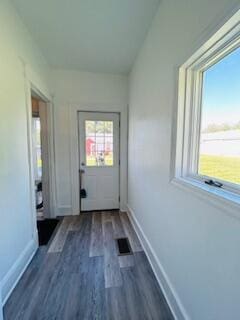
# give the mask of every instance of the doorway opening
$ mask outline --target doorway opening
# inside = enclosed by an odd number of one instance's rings
[[[32,158],[34,179],[35,195],[35,203],[37,226],[38,231],[39,245],[46,245],[48,242],[58,222],[58,219],[51,219],[50,206],[50,197],[49,176],[50,172],[49,159],[49,149],[48,110],[48,104],[36,94],[32,90],[31,94],[32,120]]]
[[[46,177],[48,169],[47,162],[47,147],[46,143],[47,137],[47,130],[46,126],[47,122],[47,111],[46,113],[47,104],[39,98],[32,92],[31,103],[32,101],[32,144],[33,166],[34,175],[35,193],[35,203],[37,220],[41,220],[48,216],[48,180]]]
[[[41,125],[40,114],[39,101],[41,101],[37,98],[32,96],[31,98],[32,108],[32,137],[33,165],[34,174],[35,194],[35,202],[37,219],[44,219],[43,202],[43,197],[42,176],[43,172],[42,167],[42,155],[41,132]]]

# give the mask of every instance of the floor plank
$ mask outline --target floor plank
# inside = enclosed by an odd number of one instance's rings
[[[68,285],[68,279],[65,273],[60,272],[60,262],[59,257],[55,265],[52,266],[51,270],[48,269],[47,276],[42,279],[40,285],[40,289],[38,293],[37,299],[30,298],[35,301],[34,305],[31,309],[30,313],[25,314],[26,319],[60,319],[60,317],[63,305],[63,301],[65,300],[69,290]],[[49,259],[55,254],[51,253],[47,255]]]
[[[66,291],[69,292],[69,288],[71,289],[71,294],[68,294],[64,302],[63,315],[62,319],[106,319],[105,300],[105,286],[104,284],[103,257],[95,257],[93,258],[86,258],[88,263],[87,262],[88,268],[84,268],[80,271],[76,273],[70,273],[68,280],[69,287]]]
[[[128,217],[126,212],[121,212],[120,214],[120,218],[122,222],[126,235],[129,239],[130,244],[133,251],[134,252],[139,252],[143,250],[142,248],[139,240]]]
[[[68,231],[79,231],[80,229],[82,218],[82,216],[80,215],[75,215],[77,216],[72,216],[72,218],[68,228]]]
[[[77,248],[81,248],[82,244],[79,240],[78,245],[76,244],[76,240],[77,232],[75,231],[69,231],[62,251],[60,256],[59,267],[61,272],[68,273],[76,272],[77,268],[77,262],[76,262],[78,254],[77,252]]]
[[[92,216],[92,221],[91,240],[89,254],[90,257],[101,256],[103,255],[103,243],[102,224],[102,214],[98,212],[94,212]]]
[[[120,218],[119,212],[113,212],[111,216],[113,225],[114,235],[115,238],[122,238],[126,237],[126,236],[121,219]]]
[[[125,295],[124,288],[122,287],[113,287],[111,288],[107,288],[106,291],[106,300],[107,320],[125,320],[130,319],[128,312],[127,305],[127,298]]]
[[[37,251],[33,259],[23,275],[20,280],[18,284],[13,291],[10,297],[6,303],[4,309],[5,319],[16,319],[16,310],[19,310],[23,304],[25,299],[30,296],[29,291],[34,288],[34,284],[37,283],[39,271],[44,263],[47,250],[46,246],[41,246]]]
[[[89,265],[87,279],[86,283],[87,283],[86,287],[85,287],[83,292],[86,296],[86,304],[83,309],[85,313],[81,319],[99,319],[106,320],[105,295],[104,270],[103,271],[104,261],[103,263],[104,257],[94,257],[89,259]]]
[[[102,214],[102,221],[103,223],[109,221],[107,222],[112,222],[112,213],[109,211],[103,211]]]
[[[122,284],[122,280],[118,258],[116,250],[116,246],[114,240],[113,229],[111,219],[110,221],[107,219],[103,219],[103,230],[104,252],[104,268],[105,284],[105,288],[121,286]]]
[[[60,257],[60,268],[62,272],[69,273],[83,273],[88,267],[89,250],[90,242],[91,228],[92,214],[82,216],[81,226],[79,231],[69,231],[68,234],[67,239]]]
[[[72,217],[70,216],[66,217],[65,216],[62,222],[50,246],[48,250],[48,253],[59,252],[61,252],[65,243],[67,237],[68,231],[69,226],[72,221]]]
[[[163,294],[159,286],[155,276],[144,252],[139,252],[134,255],[135,262],[137,282],[138,282],[141,288],[144,299],[147,304],[147,308],[151,314],[151,319],[167,320],[172,319],[171,312]]]
[[[119,264],[120,268],[133,267],[134,265],[134,256],[132,255],[120,255],[122,256],[118,256]]]
[[[119,212],[113,212],[111,216],[112,217],[112,221],[114,233],[114,237],[115,239],[120,238],[125,238],[126,236],[122,222],[120,216]],[[118,257],[120,268],[123,268],[130,267],[134,266],[134,260],[133,255],[119,255]]]
[[[24,298],[21,303],[19,308],[16,313],[16,317],[8,318],[12,320],[29,319],[34,319],[34,314],[38,314],[39,307],[43,305],[43,301],[53,274],[58,264],[59,258],[59,253],[53,253],[46,256],[40,270],[39,269],[33,280],[26,291],[22,292]]]
[[[127,296],[126,302],[127,310],[128,308],[129,319],[136,320],[143,320],[158,319],[156,318],[152,318],[151,315],[150,311],[146,302],[142,291],[141,285],[139,284],[139,280],[137,276],[136,269],[134,268],[125,268],[127,269],[122,269],[123,285],[124,291],[124,295]]]
[[[85,273],[85,270],[87,270],[89,266],[88,267],[89,261],[89,251],[91,238],[91,234],[92,214],[90,213],[83,215],[82,225],[80,230],[81,231],[76,234],[75,241],[73,246],[74,258],[73,272]]]

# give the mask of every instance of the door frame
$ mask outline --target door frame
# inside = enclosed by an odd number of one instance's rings
[[[119,180],[120,186],[119,190],[120,200],[120,211],[126,211],[127,197],[127,154],[128,148],[127,139],[128,135],[127,128],[127,107],[126,105],[106,103],[69,103],[69,122],[70,126],[69,131],[70,132],[69,139],[70,150],[71,192],[71,200],[72,212],[69,214],[76,215],[80,215],[79,187],[80,189],[79,180],[79,152],[78,129],[78,112],[114,113],[118,113],[120,121],[119,138],[120,139],[119,148],[120,148],[119,153],[120,164],[119,171]]]
[[[33,166],[32,133],[32,93],[37,96],[46,103],[47,114],[48,132],[48,149],[49,153],[48,156],[49,178],[49,189],[50,195],[49,197],[50,217],[55,217],[55,168],[54,145],[54,138],[53,134],[54,130],[53,121],[53,108],[52,99],[50,94],[44,84],[35,73],[31,70],[29,66],[23,63],[23,68],[25,87],[26,110],[27,130],[28,158],[29,172],[29,184],[30,192],[31,212],[32,236],[35,242],[38,247],[37,217],[36,216],[35,191],[34,170]]]
[[[88,113],[95,114],[93,113],[104,114],[111,114],[118,115],[118,126],[119,124],[118,133],[118,158],[119,162],[118,167],[118,188],[119,206],[119,210],[120,208],[121,197],[120,192],[120,170],[121,166],[120,155],[120,148],[121,138],[120,134],[121,130],[120,131],[121,125],[121,123],[120,112],[100,111],[79,111],[77,112],[78,122],[78,151],[79,159],[78,164],[79,168],[78,171],[80,176],[80,173],[81,168],[80,161],[80,157],[81,153],[80,148],[80,133],[79,118],[79,114],[82,113]],[[79,212],[81,212],[81,202],[80,191],[79,194]],[[79,191],[80,189],[81,184],[80,180],[80,177],[79,178]]]

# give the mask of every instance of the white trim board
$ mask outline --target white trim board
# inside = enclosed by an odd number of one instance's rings
[[[57,208],[57,212],[56,216],[59,215],[59,216],[74,215],[79,215],[79,213],[77,212],[72,212],[72,206],[70,205],[59,205]]]
[[[35,191],[34,175],[32,161],[32,125],[31,121],[32,117],[32,106],[31,97],[33,92],[42,100],[46,103],[47,107],[46,111],[47,115],[47,128],[48,132],[47,139],[48,150],[49,182],[49,195],[50,216],[55,218],[55,211],[56,203],[55,196],[56,192],[55,171],[55,164],[54,141],[54,122],[53,124],[54,112],[52,98],[44,83],[24,61],[24,60],[20,58],[22,64],[25,86],[25,92],[27,124],[28,155],[29,171],[29,184],[31,192],[30,194],[31,198],[31,203],[33,232],[37,231],[36,230],[36,217],[35,200],[35,196],[34,189]]]
[[[171,310],[173,315],[176,320],[191,320],[182,304],[180,299],[175,290],[172,284],[156,254],[153,248],[145,234],[136,217],[132,209],[127,204],[127,213],[135,231],[139,239],[150,264],[158,282],[160,287]]]
[[[1,286],[2,304],[4,305],[9,297],[16,286],[18,282],[28,266],[37,250],[38,246],[36,239],[31,239],[30,241],[23,251],[2,280],[1,282]]]

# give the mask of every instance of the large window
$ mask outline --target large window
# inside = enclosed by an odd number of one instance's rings
[[[180,68],[179,75],[178,110],[177,132],[176,137],[175,180],[190,185],[198,186],[206,191],[213,191],[214,195],[220,195],[230,199],[235,194],[240,204],[240,87],[240,10]]]
[[[201,115],[201,128],[198,173],[201,175],[232,183],[240,184],[240,48],[237,48],[208,69],[203,73],[203,77]]]

